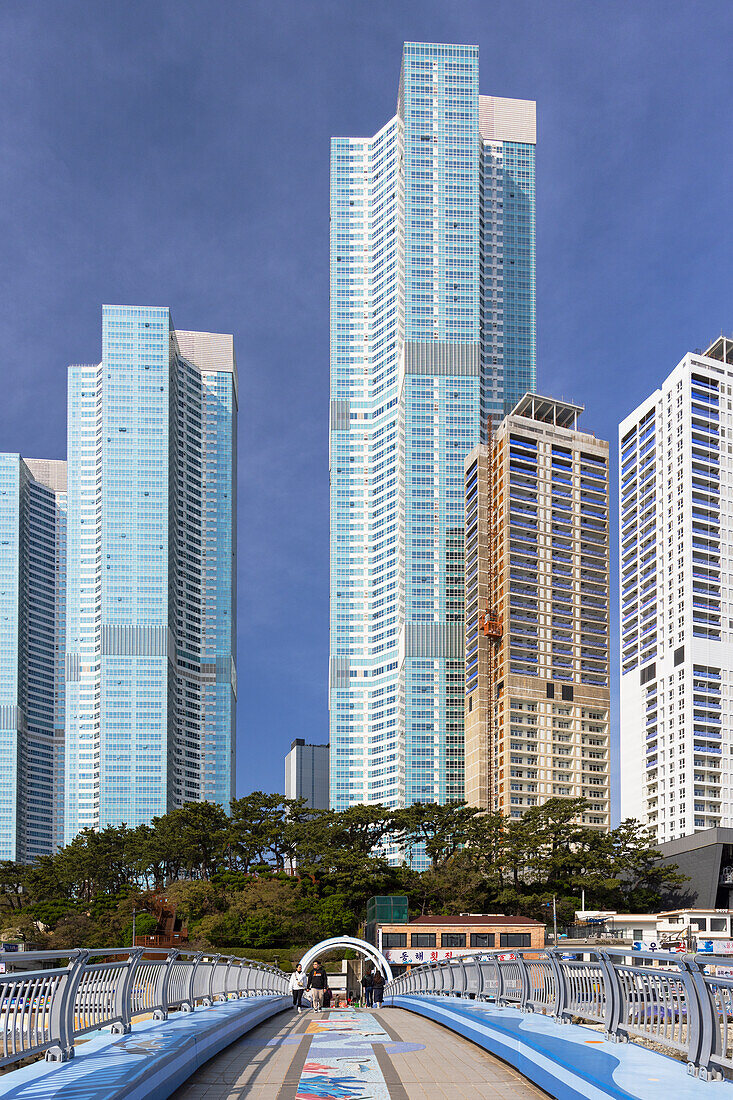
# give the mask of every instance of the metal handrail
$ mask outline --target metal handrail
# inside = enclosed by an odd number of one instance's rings
[[[733,1073],[733,959],[724,956],[637,951],[622,947],[543,948],[458,954],[447,960],[426,962],[393,979],[385,988],[385,996],[446,996],[491,1001],[498,1006],[513,1006],[524,1012],[540,1012],[562,1022],[574,1020],[602,1027],[606,1038],[616,1042],[651,1042],[669,1048],[685,1059],[690,1072],[706,1080],[720,1079],[723,1069]],[[717,971],[723,966],[732,976]]]
[[[135,1018],[151,1015],[155,1019],[165,1020],[172,1009],[190,1012],[199,1004],[210,1006],[219,998],[223,1001],[251,996],[284,995],[288,990],[288,977],[275,966],[239,957],[192,951],[135,947],[25,952],[5,962],[31,964],[36,968],[0,974],[0,1067],[43,1053],[48,1061],[66,1061],[74,1056],[74,1038],[108,1026],[114,1034],[128,1034]]]

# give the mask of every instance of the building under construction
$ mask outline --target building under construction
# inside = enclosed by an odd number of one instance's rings
[[[501,423],[488,444],[475,447],[465,462],[466,690],[465,719],[465,786],[467,803],[500,811],[513,818],[553,797],[587,797],[589,805],[582,823],[602,828],[609,828],[609,606],[608,443],[577,429],[580,406],[527,393]]]

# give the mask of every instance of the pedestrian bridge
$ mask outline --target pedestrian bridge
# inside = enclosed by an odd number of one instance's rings
[[[366,1100],[493,1097],[520,1100],[550,1095],[561,1100],[668,1100],[733,1099],[733,980],[718,973],[722,959],[583,948],[582,954],[549,950],[464,957],[416,968],[387,982],[384,1008],[293,1012],[286,975],[272,967],[226,956],[133,950],[80,951],[65,956],[44,952],[23,957],[34,969],[0,976],[0,1034],[4,1038],[0,1097],[29,1100],[236,1100],[251,1094],[261,1100]],[[304,957],[316,958],[343,942],[324,941]],[[353,939],[348,943],[376,963],[375,948]]]

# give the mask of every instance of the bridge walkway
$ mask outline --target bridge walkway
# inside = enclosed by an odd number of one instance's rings
[[[377,1010],[331,1010],[323,1012],[283,1013],[264,1022],[209,1061],[172,1096],[171,1100],[241,1100],[249,1096],[262,1100],[361,1100],[511,1100],[547,1100],[547,1094],[529,1083],[518,1072],[461,1037],[423,1017],[395,1008]]]

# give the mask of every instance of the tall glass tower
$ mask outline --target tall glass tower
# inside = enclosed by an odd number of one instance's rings
[[[68,578],[66,652],[66,761],[65,836],[68,843],[81,829],[124,822],[133,827],[188,801],[209,800],[227,805],[233,794],[235,734],[236,546],[235,540],[237,376],[232,336],[174,330],[167,307],[104,306],[101,364],[69,367],[68,424]]]
[[[24,459],[18,454],[0,454],[0,859],[30,862],[41,855],[52,853],[63,841],[64,676],[63,671],[66,517],[66,463],[62,461]]]
[[[392,806],[464,797],[464,606],[462,485],[464,458],[535,383],[535,217],[534,186],[535,104],[478,95],[478,46],[405,43],[396,114],[371,138],[333,138],[331,160],[331,395],[330,426],[331,534],[330,698],[331,804],[337,810],[359,802],[382,802]]]

